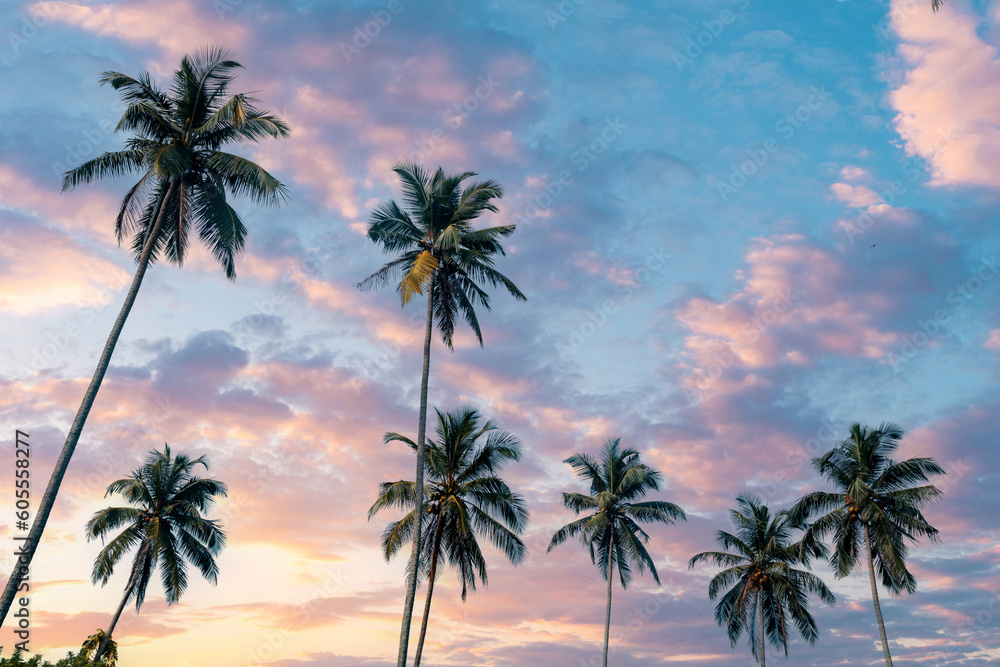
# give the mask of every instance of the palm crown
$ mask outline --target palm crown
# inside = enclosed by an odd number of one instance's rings
[[[484,341],[475,310],[477,304],[489,310],[491,298],[481,285],[502,286],[519,301],[527,299],[510,280],[494,268],[494,255],[506,255],[499,239],[513,233],[515,225],[473,229],[472,222],[486,211],[497,212],[494,200],[503,196],[500,185],[491,180],[472,183],[462,188],[462,182],[476,174],[469,172],[448,177],[440,168],[431,176],[419,164],[398,164],[393,170],[401,180],[405,210],[392,200],[381,203],[372,213],[367,236],[385,252],[399,255],[358,285],[363,289],[382,287],[398,280],[397,289],[403,305],[430,288],[434,316],[443,341],[450,349],[457,317],[461,314],[473,330],[481,346]]]
[[[897,448],[903,432],[896,424],[884,423],[873,430],[856,423],[851,426],[851,436],[829,452],[813,461],[818,472],[836,488],[836,492],[813,492],[802,498],[792,510],[799,521],[818,513],[822,515],[809,526],[809,532],[820,537],[833,532],[836,546],[829,560],[838,577],[845,577],[855,569],[863,555],[867,532],[869,537],[875,571],[887,589],[895,593],[916,591],[916,581],[905,565],[908,550],[907,539],[914,543],[920,534],[937,541],[939,532],[926,521],[919,508],[942,495],[933,485],[914,485],[927,481],[930,475],[943,474],[943,469],[929,457],[915,457],[898,463],[889,457]]]
[[[226,496],[226,485],[216,480],[191,475],[197,465],[208,467],[203,456],[193,460],[184,454],[173,457],[168,445],[162,452],[152,451],[145,463],[128,477],[114,481],[107,488],[107,494],[117,493],[132,505],[127,507],[111,507],[97,512],[86,524],[87,539],[103,539],[118,528],[125,528],[104,546],[95,560],[92,577],[94,583],[106,584],[119,561],[131,550],[137,550],[128,582],[125,601],[134,600],[137,611],[141,608],[149,579],[158,565],[168,605],[176,603],[188,586],[187,563],[191,563],[213,584],[217,581],[218,569],[215,557],[225,545],[225,534],[217,522],[203,517],[217,496]]]
[[[806,566],[811,557],[826,555],[826,547],[808,538],[792,543],[790,515],[785,510],[773,516],[757,497],[737,497],[739,508],[728,512],[736,534],[719,530],[715,540],[728,551],[702,552],[690,559],[689,568],[703,560],[726,568],[712,578],[709,587],[709,598],[714,601],[725,590],[715,610],[715,620],[726,629],[733,647],[745,630],[754,657],[761,660],[765,637],[774,646],[787,652],[789,617],[804,639],[813,644],[818,638],[817,626],[807,607],[808,592],[817,593],[822,600],[830,604],[836,603],[834,595],[816,575],[791,567],[799,562]]]
[[[633,563],[642,573],[648,568],[656,582],[660,583],[654,563],[644,545],[648,542],[648,535],[638,526],[640,522],[674,523],[676,518],[686,519],[683,510],[675,504],[663,501],[634,502],[653,490],[658,490],[662,474],[639,461],[639,453],[633,449],[620,447],[620,437],[605,443],[599,461],[586,454],[574,454],[563,461],[572,467],[576,475],[591,483],[591,494],[563,493],[563,504],[577,514],[590,512],[585,516],[559,529],[551,538],[548,552],[571,536],[579,535],[584,545],[588,547],[592,561],[598,565],[605,579],[611,576],[613,566],[617,565],[622,586],[626,588],[630,581]]]
[[[528,515],[523,498],[512,492],[498,474],[506,462],[520,460],[520,444],[511,434],[499,430],[490,420],[479,426],[479,412],[468,407],[446,415],[438,411],[437,442],[430,440],[426,443],[424,463],[427,481],[425,494],[418,494],[418,483],[402,481],[381,483],[379,497],[369,511],[369,519],[383,507],[413,508],[404,518],[388,525],[382,536],[382,549],[387,560],[397,553],[407,541],[412,541],[421,514],[416,508],[418,504],[429,516],[429,526],[419,534],[417,547],[421,554],[415,573],[429,579],[420,633],[413,665],[419,667],[422,655],[439,559],[446,555],[450,564],[457,570],[462,587],[461,597],[464,602],[469,589],[476,590],[476,575],[484,585],[488,582],[487,565],[477,540],[477,533],[484,535],[515,565],[523,561],[527,550],[519,536],[526,526]],[[397,433],[386,433],[385,442],[402,441],[417,451],[416,443]],[[408,570],[413,573],[412,558]],[[485,442],[478,442],[485,435]]]
[[[229,95],[229,86],[235,78],[231,71],[242,66],[223,49],[213,48],[183,59],[168,93],[159,90],[146,71],[134,78],[118,72],[105,72],[100,82],[116,89],[128,105],[115,131],[133,131],[124,150],[106,153],[65,173],[63,181],[64,191],[95,179],[139,173],[140,179],[123,198],[114,226],[119,242],[133,233],[132,248],[138,259],[150,234],[154,234],[150,262],[163,252],[169,260],[181,265],[184,258],[192,225],[232,280],[235,276],[234,256],[244,249],[248,233],[238,214],[227,202],[227,191],[238,196],[246,196],[258,203],[276,205],[287,196],[286,187],[256,163],[221,150],[226,144],[288,136],[288,127],[282,120],[254,106],[254,99],[244,94]]]
[[[613,569],[617,564],[621,586],[627,589],[634,565],[641,573],[648,569],[658,585],[659,579],[653,560],[646,549],[649,537],[639,526],[640,522],[674,523],[675,519],[687,519],[681,507],[665,501],[638,501],[650,491],[658,489],[662,476],[658,471],[640,462],[638,451],[620,447],[620,439],[608,439],[598,460],[579,452],[564,460],[578,476],[591,483],[591,495],[563,492],[563,504],[577,514],[590,513],[559,529],[553,536],[548,547],[548,552],[570,537],[579,535],[584,546],[588,547],[592,562],[596,563],[607,583],[607,594],[603,658],[603,665],[607,667],[610,642]]]
[[[426,483],[424,510],[429,516],[421,547],[421,575],[425,576],[440,556],[447,555],[450,564],[457,569],[464,601],[468,589],[475,591],[477,574],[483,584],[488,582],[487,566],[476,536],[483,535],[513,563],[520,563],[526,555],[526,548],[519,536],[527,524],[528,516],[523,497],[513,492],[498,474],[507,462],[520,460],[521,454],[518,440],[509,433],[498,429],[491,420],[481,424],[479,412],[469,407],[446,415],[438,411],[437,441],[429,438],[426,443],[425,462]],[[412,537],[415,515],[415,483],[403,481],[380,483],[378,498],[368,512],[369,520],[382,509],[392,507],[411,510],[405,517],[388,525],[382,536],[382,549],[387,560],[396,554]],[[416,450],[416,443],[399,433],[386,433],[385,442],[400,441]]]

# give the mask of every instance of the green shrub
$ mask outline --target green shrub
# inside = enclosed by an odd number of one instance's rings
[[[39,654],[25,660],[23,652],[19,647],[10,657],[5,658],[0,655],[0,667],[116,667],[118,658],[117,643],[113,639],[110,643],[107,656],[98,662],[93,662],[91,656],[96,650],[104,633],[100,628],[96,633],[87,638],[84,642],[79,653],[68,652],[66,656],[55,663],[48,661],[43,661],[43,656]],[[0,647],[1,654],[4,647]]]

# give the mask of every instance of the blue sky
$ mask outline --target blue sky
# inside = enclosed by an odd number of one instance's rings
[[[380,444],[383,431],[415,429],[422,313],[401,309],[394,293],[362,294],[352,287],[385,261],[363,234],[376,203],[400,194],[390,167],[404,158],[497,180],[505,189],[495,223],[518,223],[501,268],[529,297],[524,305],[498,294],[483,317],[485,348],[462,330],[453,353],[434,342],[430,403],[446,410],[471,403],[521,439],[528,455],[508,473],[532,509],[528,562],[514,569],[492,554],[491,585],[460,603],[453,574],[445,574],[436,593],[426,658],[434,664],[580,664],[601,648],[604,589],[584,550],[568,545],[544,555],[550,532],[570,519],[557,493],[581,487],[561,459],[619,435],[666,475],[661,497],[684,506],[690,521],[649,533],[663,587],[643,578],[615,597],[616,664],[753,664],[745,644],[732,648],[713,620],[706,567],[689,573],[686,559],[708,548],[739,493],[758,492],[775,510],[820,484],[803,460],[846,436],[851,422],[897,421],[907,432],[900,456],[932,455],[946,468],[945,497],[926,513],[943,538],[911,550],[919,592],[882,604],[898,664],[973,665],[995,662],[998,576],[997,403],[1000,110],[992,93],[1000,83],[1000,3],[950,0],[936,16],[925,2],[533,2],[185,2],[6,2],[1,25],[0,68],[7,93],[0,100],[0,304],[5,324],[0,353],[4,428],[32,433],[39,494],[119,306],[134,266],[113,238],[112,223],[126,178],[59,193],[62,166],[120,147],[115,92],[96,83],[104,70],[149,71],[163,83],[183,55],[213,43],[227,44],[245,67],[235,84],[290,123],[289,139],[238,148],[287,184],[292,199],[276,210],[236,201],[252,237],[231,284],[206,251],[194,250],[182,269],[160,262],[149,271],[76,455],[36,563],[39,587],[34,648],[57,656],[109,620],[125,577],[97,590],[88,581],[97,545],[83,541],[82,523],[104,503],[103,488],[161,444],[207,457],[234,492],[222,508],[231,535],[218,588],[197,580],[178,607],[167,608],[158,590],[121,636],[123,658],[138,664],[255,664],[246,653],[268,645],[270,666],[390,664],[398,620],[402,563],[385,564],[377,552],[382,520],[364,521],[379,482],[413,474],[409,454]],[[794,640],[789,658],[795,665],[874,664],[881,658],[865,572],[841,581],[818,567],[842,601],[834,608],[813,607],[822,635],[814,648]]]

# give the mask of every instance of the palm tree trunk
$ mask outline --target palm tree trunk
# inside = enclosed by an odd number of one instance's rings
[[[103,656],[110,643],[114,629],[125,607],[133,586],[133,581],[131,576],[120,603],[120,604],[105,634],[101,641],[93,659],[95,663]]]
[[[419,667],[426,633],[434,585],[443,525],[443,518],[439,515],[432,548],[431,565],[429,575],[428,587],[420,633],[416,650],[413,667]]]
[[[891,658],[883,619],[880,607],[875,576],[873,555],[871,545],[869,527],[865,523],[865,541],[870,582],[877,622],[879,629],[885,659],[887,667],[892,667],[893,663]]]
[[[423,513],[423,476],[428,386],[431,342],[433,323],[433,285],[428,283],[427,310],[421,383],[415,476],[416,492],[415,504],[416,512],[412,549],[408,567],[404,607],[397,661],[397,667],[406,667],[409,635],[415,598],[417,573],[419,561],[420,537]]]
[[[155,239],[163,225],[164,213],[164,202],[170,199],[177,183],[172,183],[159,203],[153,227],[142,250],[133,280],[121,310],[114,324],[93,376],[67,436],[64,446],[57,460],[27,538],[0,600],[0,627],[3,623],[15,597],[23,575],[31,561],[42,535],[59,489],[84,426],[108,367],[117,342],[133,304],[147,268]]]
[[[613,564],[613,557],[609,553],[608,562],[608,584],[607,595],[606,620],[604,637],[603,660],[603,667],[607,667],[608,661],[609,642],[612,604]]]
[[[765,667],[765,650],[766,646],[765,635],[764,610],[764,601],[763,590],[761,590],[759,594],[760,600],[760,631],[761,635],[760,658],[760,663],[761,667]]]

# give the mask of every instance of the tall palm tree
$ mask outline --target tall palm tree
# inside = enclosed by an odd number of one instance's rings
[[[197,465],[208,467],[204,457],[192,459],[182,454],[174,456],[166,445],[162,452],[152,451],[144,464],[128,477],[114,481],[108,486],[106,495],[117,493],[131,504],[126,507],[112,507],[96,512],[86,525],[87,539],[104,539],[114,530],[125,528],[105,545],[96,558],[92,574],[93,582],[105,585],[124,556],[135,548],[135,553],[123,596],[95,655],[95,661],[103,656],[123,609],[130,600],[134,601],[137,614],[141,608],[150,578],[158,566],[168,605],[178,602],[188,584],[187,563],[192,563],[212,585],[217,582],[218,568],[215,557],[225,545],[225,534],[217,522],[203,517],[217,496],[227,496],[227,485],[214,479],[197,477],[191,473]]]
[[[421,505],[428,516],[428,526],[422,537],[421,574],[427,576],[428,586],[421,628],[413,666],[419,667],[426,633],[438,562],[446,554],[449,564],[457,570],[462,589],[461,597],[464,603],[468,589],[475,591],[477,574],[484,586],[488,583],[486,562],[477,540],[477,534],[484,535],[515,565],[523,561],[527,550],[519,536],[526,527],[528,515],[522,495],[513,492],[498,475],[507,461],[520,461],[520,445],[514,436],[497,428],[491,420],[481,425],[478,410],[463,408],[445,415],[438,410],[437,441],[427,439],[425,460],[427,501]],[[411,510],[404,518],[388,525],[382,536],[382,550],[388,561],[414,536],[417,513],[416,482],[401,481],[380,483],[378,498],[368,512],[369,521],[381,508],[394,507]],[[411,439],[397,433],[386,433],[385,442],[402,441],[416,451],[417,446]]]
[[[116,129],[133,133],[124,150],[104,154],[64,174],[63,190],[106,177],[139,174],[139,179],[124,196],[114,226],[119,243],[131,235],[131,246],[137,263],[134,277],[58,458],[26,540],[20,564],[16,565],[0,600],[0,621],[2,625],[22,578],[22,567],[30,563],[45,527],[59,489],[148,266],[162,255],[179,266],[183,261],[193,228],[223,267],[228,278],[235,279],[235,256],[245,248],[247,231],[235,210],[227,203],[227,193],[248,197],[259,204],[277,205],[287,196],[285,187],[262,168],[247,159],[219,150],[230,143],[288,136],[288,126],[278,118],[256,108],[253,99],[243,94],[229,95],[234,69],[242,67],[223,50],[215,47],[182,59],[180,67],[174,74],[169,94],[159,90],[145,71],[135,78],[116,72],[105,72],[100,81],[115,88],[128,105]]]
[[[916,457],[898,463],[889,457],[897,448],[904,433],[897,424],[886,422],[873,429],[855,422],[850,429],[850,436],[829,452],[812,460],[816,470],[836,488],[836,492],[813,492],[800,499],[792,510],[795,521],[806,521],[811,515],[822,514],[808,528],[807,534],[821,538],[832,531],[837,542],[829,561],[838,578],[847,577],[863,560],[868,569],[875,613],[887,667],[892,665],[876,584],[876,573],[885,588],[894,594],[916,591],[916,580],[906,567],[908,548],[904,537],[915,544],[919,535],[938,541],[938,530],[930,526],[919,509],[942,494],[937,488],[928,484],[913,486],[945,472],[932,458]]]
[[[746,631],[753,656],[764,667],[766,641],[788,654],[789,620],[795,625],[802,637],[812,645],[818,638],[817,626],[807,607],[808,593],[817,593],[825,603],[835,604],[835,598],[820,578],[809,572],[792,568],[799,563],[807,566],[809,558],[826,556],[826,549],[822,544],[805,538],[799,542],[792,543],[790,516],[786,510],[771,516],[769,509],[758,498],[739,496],[739,509],[730,511],[730,518],[736,530],[734,534],[721,530],[716,533],[716,541],[728,551],[699,553],[689,560],[689,569],[702,560],[726,568],[712,579],[709,586],[709,596],[712,601],[728,587],[715,609],[715,617],[720,626],[726,627],[731,644],[735,646],[741,634]]]
[[[462,182],[476,174],[470,172],[448,177],[440,167],[432,176],[415,163],[402,163],[393,168],[401,181],[405,210],[393,200],[381,203],[371,214],[367,236],[386,253],[397,256],[358,285],[361,290],[374,290],[394,283],[404,308],[415,296],[426,293],[427,301],[416,453],[415,506],[422,506],[425,437],[431,339],[435,322],[445,345],[452,350],[456,319],[460,314],[473,330],[482,347],[483,339],[475,309],[476,304],[490,310],[490,297],[481,285],[501,286],[519,301],[527,299],[513,283],[494,268],[494,255],[506,255],[499,239],[514,233],[515,225],[473,229],[472,222],[485,212],[497,212],[494,201],[502,196],[501,186],[491,180],[472,183],[462,188]],[[413,529],[414,538],[407,574],[406,591],[396,667],[405,667],[418,571],[422,517],[418,512]]]
[[[645,548],[649,537],[637,524],[657,522],[672,525],[676,519],[687,520],[684,511],[675,504],[663,501],[637,501],[653,490],[658,490],[662,475],[656,470],[640,462],[640,455],[636,450],[620,447],[620,438],[607,440],[598,459],[578,453],[565,459],[577,476],[589,482],[591,487],[590,495],[563,492],[563,504],[577,514],[589,513],[561,528],[552,536],[547,553],[570,537],[579,535],[584,546],[589,548],[591,558],[607,581],[607,600],[603,655],[603,666],[607,667],[610,631],[613,574],[616,565],[623,590],[630,584],[633,566],[642,574],[648,568],[656,583],[660,582],[653,560]]]
[[[932,0],[932,8],[934,12],[938,11],[943,4],[945,0]]]

